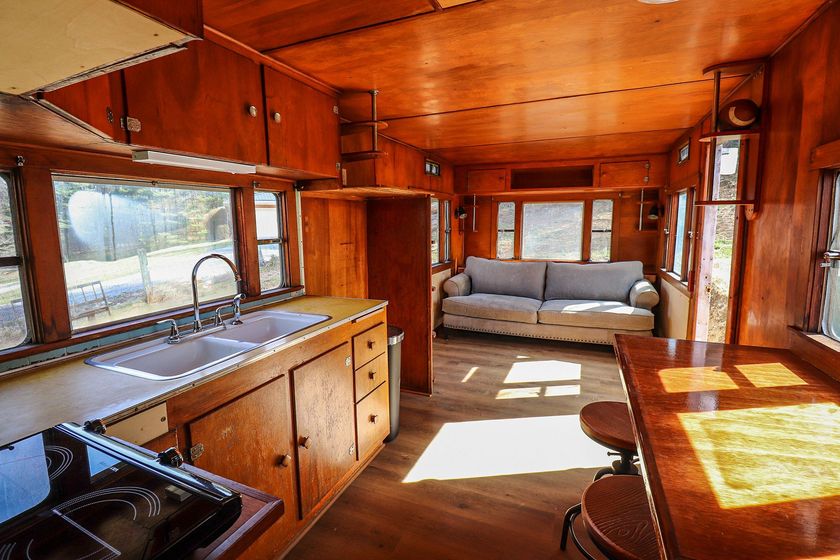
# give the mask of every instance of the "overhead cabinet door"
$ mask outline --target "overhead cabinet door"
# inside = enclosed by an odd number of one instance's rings
[[[325,176],[338,177],[340,158],[339,118],[336,110],[337,103],[336,99],[270,68],[264,67],[265,87],[265,108],[267,120],[269,155],[269,165],[298,170]]]
[[[292,371],[292,379],[294,390],[294,404],[296,425],[301,507],[302,516],[306,516],[330,493],[353,466],[356,459],[354,400],[353,385],[354,374],[350,343],[344,344]]]
[[[184,152],[252,163],[266,163],[265,123],[262,106],[262,94],[260,66],[252,61],[209,41],[192,42],[185,51],[125,69],[127,111],[132,120],[129,127],[131,143],[140,146]]]

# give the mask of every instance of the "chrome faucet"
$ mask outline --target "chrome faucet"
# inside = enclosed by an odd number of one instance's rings
[[[235,322],[232,324],[241,324],[239,317],[239,301],[245,296],[241,293],[241,277],[234,263],[226,257],[217,253],[211,253],[199,259],[196,263],[192,271],[191,278],[193,305],[193,313],[194,319],[192,325],[193,332],[197,332],[201,331],[203,327],[201,322],[198,296],[197,289],[197,273],[201,264],[206,261],[214,258],[219,259],[226,263],[231,269],[234,275],[237,287],[237,295],[234,299],[234,316]]]

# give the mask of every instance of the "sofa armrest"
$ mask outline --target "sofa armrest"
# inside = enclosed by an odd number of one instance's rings
[[[451,277],[444,282],[443,287],[444,290],[449,297],[456,296],[463,296],[471,294],[471,279],[466,273],[461,273]]]
[[[632,307],[637,307],[650,310],[659,303],[660,298],[654,286],[647,279],[643,279],[636,282],[631,288],[629,298],[629,302]]]

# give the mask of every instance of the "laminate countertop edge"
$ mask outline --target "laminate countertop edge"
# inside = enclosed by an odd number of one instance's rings
[[[31,369],[0,379],[0,444],[10,443],[63,422],[82,423],[86,420],[98,418],[109,424],[157,405],[176,395],[235,372],[243,367],[387,307],[387,301],[377,300],[313,296],[301,296],[274,304],[256,308],[248,311],[279,310],[330,315],[330,320],[294,334],[271,350],[244,354],[240,360],[212,374],[197,373],[183,378],[170,380],[150,380],[102,369],[85,363],[86,358],[111,350],[104,347],[53,363],[43,363]],[[118,346],[134,345],[140,340],[123,343]],[[242,317],[247,321],[247,313]]]

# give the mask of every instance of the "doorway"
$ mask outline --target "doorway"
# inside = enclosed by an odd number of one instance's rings
[[[734,341],[734,331],[737,293],[740,273],[739,258],[744,218],[743,206],[738,203],[744,178],[742,171],[747,148],[746,142],[739,139],[718,140],[711,152],[711,178],[706,199],[713,203],[700,207],[698,218],[702,232],[699,240],[698,281],[696,301],[694,340],[725,343]]]

